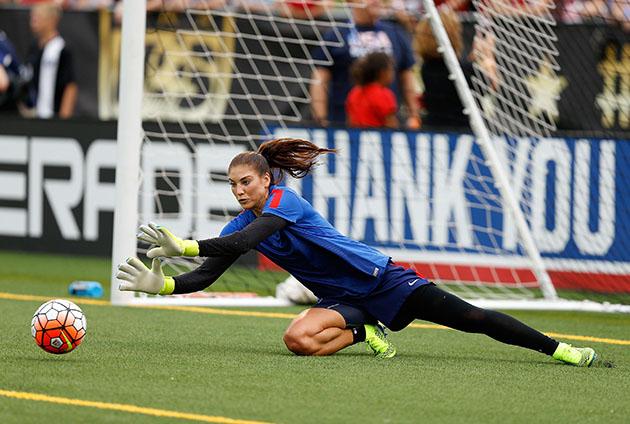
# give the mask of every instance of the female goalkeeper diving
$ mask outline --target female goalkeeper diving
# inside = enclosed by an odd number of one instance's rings
[[[152,224],[141,226],[138,238],[153,245],[146,255],[154,260],[150,270],[138,258],[131,258],[118,266],[119,290],[166,295],[199,291],[211,285],[241,255],[254,248],[297,278],[320,299],[315,306],[302,312],[289,326],[283,337],[288,349],[298,355],[329,355],[353,344],[365,341],[378,358],[392,358],[397,351],[387,338],[381,323],[393,331],[401,330],[417,318],[467,332],[485,334],[496,340],[541,352],[563,362],[578,366],[590,366],[598,357],[592,348],[576,348],[548,337],[505,314],[476,307],[439,288],[410,269],[396,265],[390,258],[371,247],[342,235],[313,208],[305,199],[289,188],[278,185],[285,173],[297,178],[307,175],[321,154],[335,152],[298,139],[279,139],[263,143],[257,151],[238,154],[227,167],[232,193],[244,210],[227,224],[219,237],[202,240],[182,240],[163,227]],[[208,258],[196,270],[173,277],[164,277],[158,257],[199,256]]]

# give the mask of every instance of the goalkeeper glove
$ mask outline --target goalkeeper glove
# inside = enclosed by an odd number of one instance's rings
[[[147,253],[147,257],[152,258],[158,257],[189,256],[193,257],[199,255],[199,246],[196,240],[184,240],[172,234],[169,230],[162,226],[157,225],[153,223],[139,227],[141,232],[136,236],[138,240],[157,246],[150,249]]]
[[[171,277],[165,277],[162,271],[159,259],[153,259],[152,265],[151,269],[147,268],[139,259],[133,257],[127,259],[125,262],[118,265],[118,272],[115,277],[123,281],[119,283],[119,291],[138,291],[150,294],[159,294],[163,295],[170,294],[174,291],[174,279]]]

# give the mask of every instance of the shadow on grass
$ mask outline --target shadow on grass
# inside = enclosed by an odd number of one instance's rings
[[[79,356],[73,356],[70,354],[64,354],[58,355],[50,354],[44,352],[40,355],[34,355],[30,356],[9,354],[7,355],[3,355],[3,362],[13,361],[18,362],[22,361],[29,362],[48,362],[52,363],[56,362],[69,363],[67,362],[76,363],[88,363],[92,361],[92,359]]]

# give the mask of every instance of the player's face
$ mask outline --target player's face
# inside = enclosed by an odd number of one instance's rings
[[[247,210],[252,210],[258,215],[262,214],[262,209],[268,197],[268,192],[270,184],[270,176],[266,172],[263,176],[259,175],[256,169],[248,165],[238,165],[229,169],[228,177],[232,192],[236,199],[243,208]]]

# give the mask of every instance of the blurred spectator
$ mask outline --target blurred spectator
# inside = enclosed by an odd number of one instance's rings
[[[20,97],[23,86],[23,71],[19,61],[14,47],[4,32],[0,31],[0,112],[13,112],[17,114],[18,110],[18,101]]]
[[[471,10],[472,3],[471,0],[435,0],[435,5],[441,10],[445,8],[458,12],[463,12]]]
[[[198,10],[209,9],[215,10],[225,8],[226,6],[227,0],[147,0],[146,5],[147,12],[181,12],[189,8]],[[122,23],[123,1],[118,1],[114,7],[114,19],[116,23]]]
[[[476,3],[477,10],[485,15],[490,16],[516,17],[523,16],[542,16],[553,12],[555,8],[554,2],[557,0],[506,0],[502,1],[488,0],[481,0]]]
[[[626,31],[630,29],[630,2],[627,0],[592,0],[584,2],[581,12],[582,16],[587,18],[601,18],[606,21],[620,23]]]
[[[36,43],[30,51],[28,61],[32,69],[31,92],[35,115],[40,118],[49,118],[56,116],[67,119],[73,115],[78,93],[78,89],[75,79],[72,56],[64,41],[57,29],[61,14],[61,8],[51,3],[37,4],[31,9],[31,29],[36,39]]]
[[[428,126],[468,127],[468,120],[463,111],[463,107],[453,81],[449,79],[450,72],[438,50],[438,44],[433,34],[429,20],[425,19],[420,22],[416,31],[416,42],[417,52],[423,61],[421,68],[421,77],[424,85],[423,102],[425,109],[425,115],[422,122]],[[456,13],[443,8],[440,12],[440,17],[455,52],[460,59],[460,64],[465,75],[468,79],[473,73],[472,63],[468,60],[461,60],[463,49],[462,25]]]
[[[108,8],[113,6],[114,2],[113,0],[64,0],[63,5],[65,9],[70,10],[95,10]]]
[[[556,3],[556,10],[555,14],[556,20],[565,23],[578,23],[582,22],[583,11],[586,0],[558,0]]]
[[[616,21],[622,23],[630,23],[630,1],[626,0],[558,0],[556,3],[556,12],[557,20],[566,23],[580,23],[586,21],[593,20]]]
[[[407,126],[411,128],[419,127],[418,109],[414,88],[414,78],[412,70],[415,61],[408,37],[401,28],[379,20],[381,9],[380,0],[357,0],[352,11],[354,23],[350,28],[344,27],[333,29],[324,34],[322,46],[315,49],[312,57],[321,63],[332,60],[330,65],[318,65],[313,73],[310,89],[313,120],[326,127],[330,122],[342,125],[346,124],[345,101],[351,88],[349,68],[355,60],[371,52],[382,51],[393,57],[395,65],[395,78],[391,88],[404,103],[407,108]]]
[[[327,0],[301,0],[293,1],[279,0],[276,7],[278,8],[281,16],[304,20],[315,19],[324,15],[327,11],[329,5]]]
[[[393,59],[384,52],[373,52],[355,61],[351,68],[351,72],[355,85],[351,90],[346,101],[346,108],[349,127],[382,127],[397,128],[399,124],[396,114],[397,110],[397,103],[395,95],[389,87],[393,81],[395,73]]]
[[[421,0],[389,0],[387,3],[387,11],[385,19],[395,22],[405,28],[408,33],[413,34],[418,23],[418,19],[424,14],[424,7]],[[470,11],[472,7],[472,0],[434,0],[435,5],[439,10],[446,9],[461,12]]]
[[[235,5],[236,9],[246,13],[260,14],[265,15],[271,15],[275,13],[277,5],[275,0],[235,0],[233,4]]]
[[[20,5],[23,6],[32,6],[37,4],[46,3],[54,3],[55,5],[62,6],[64,2],[64,0],[16,0],[15,3]]]
[[[226,0],[147,0],[147,11],[182,11],[189,8],[194,9],[218,9],[226,6]]]
[[[393,22],[401,26],[410,34],[413,32],[418,20],[418,18],[421,12],[421,0],[392,0],[388,2],[383,18],[384,19]]]

